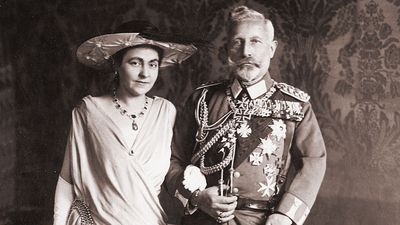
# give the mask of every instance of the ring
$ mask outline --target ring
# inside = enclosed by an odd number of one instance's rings
[[[217,223],[222,223],[222,218],[220,217],[219,216],[216,220]]]

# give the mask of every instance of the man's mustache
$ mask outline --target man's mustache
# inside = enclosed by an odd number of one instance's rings
[[[245,58],[244,58],[236,62],[235,63],[236,66],[241,66],[245,64],[252,64],[256,66],[257,67],[259,67],[260,63],[259,65],[258,61],[251,57],[247,57]]]

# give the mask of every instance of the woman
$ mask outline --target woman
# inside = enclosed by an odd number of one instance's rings
[[[54,220],[54,225],[77,224],[99,224],[146,225],[165,224],[166,217],[158,198],[160,188],[169,166],[171,140],[176,110],[172,103],[160,97],[149,97],[145,94],[153,87],[158,75],[159,67],[168,66],[185,60],[195,52],[196,48],[192,45],[167,42],[161,35],[156,35],[156,27],[144,21],[131,21],[120,26],[115,33],[95,37],[83,43],[77,50],[77,57],[81,63],[96,68],[104,68],[109,64],[114,69],[118,86],[110,93],[100,97],[86,96],[72,112],[72,124],[63,165],[56,188]]]

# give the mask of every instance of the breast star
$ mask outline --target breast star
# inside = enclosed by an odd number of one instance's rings
[[[268,158],[273,154],[274,154],[277,147],[272,141],[272,140],[268,138],[269,139],[260,138],[261,143],[257,146],[262,149],[262,154],[267,154]]]
[[[276,137],[276,138],[279,142],[283,137],[283,140],[286,136],[286,124],[281,120],[273,120],[273,124],[268,126],[272,129],[272,131],[271,135]]]

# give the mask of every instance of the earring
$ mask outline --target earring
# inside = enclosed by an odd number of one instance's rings
[[[117,71],[114,71],[114,81],[118,81],[119,77],[119,75]]]
[[[114,71],[114,72],[113,86],[112,84],[113,88],[112,88],[114,92],[116,91],[119,85],[119,75],[117,71]]]

